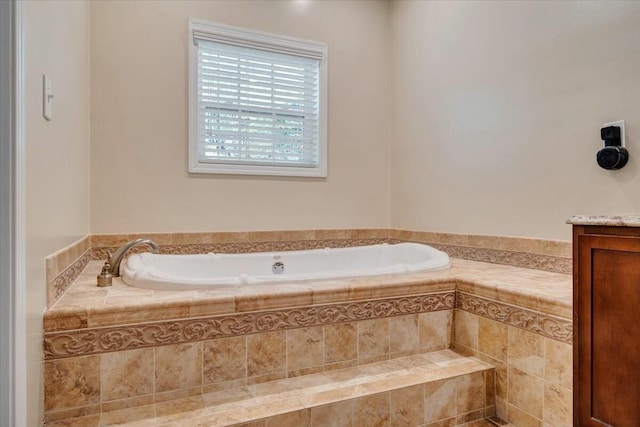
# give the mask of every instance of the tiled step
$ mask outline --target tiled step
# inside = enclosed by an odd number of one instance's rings
[[[472,357],[465,357],[449,350],[411,356],[340,370],[291,378],[177,400],[153,404],[74,419],[48,425],[57,427],[64,426],[91,427],[117,425],[132,427],[212,427],[235,426],[258,427],[322,427],[391,425],[416,426],[459,426],[494,415],[493,400],[493,366]]]

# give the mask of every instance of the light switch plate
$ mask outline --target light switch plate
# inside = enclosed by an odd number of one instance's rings
[[[47,75],[43,75],[43,115],[46,120],[51,121],[52,119],[52,103],[53,97],[51,81]]]

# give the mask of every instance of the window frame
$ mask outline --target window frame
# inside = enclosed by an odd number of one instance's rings
[[[237,27],[191,18],[188,25],[189,61],[189,144],[188,167],[189,173],[251,175],[274,176],[309,177],[327,177],[327,171],[327,57],[328,49],[325,43],[312,41]],[[276,50],[290,54],[307,51],[321,56],[319,63],[319,85],[318,134],[318,162],[315,167],[213,163],[200,161],[199,154],[198,78],[198,49],[195,34],[213,37],[221,42],[267,50]]]

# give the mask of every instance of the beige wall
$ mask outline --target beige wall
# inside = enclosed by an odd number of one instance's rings
[[[91,229],[93,233],[160,231],[210,231],[319,228],[388,227],[389,209],[389,171],[388,3],[384,1],[314,2],[298,1],[172,1],[132,2],[101,1],[91,3]],[[328,141],[329,175],[327,179],[304,179],[203,175],[189,175],[187,171],[187,147],[188,21],[190,17],[326,42],[329,47],[329,116]]]
[[[42,395],[42,317],[46,302],[45,257],[89,233],[89,44],[88,7],[85,1],[29,1],[24,3],[24,25],[26,169],[27,322],[28,362],[28,426],[39,426],[43,408],[43,400],[34,397]],[[54,92],[53,121],[47,123],[42,115],[42,73],[50,75]]]
[[[397,1],[392,3],[391,79],[393,123],[391,185],[391,225],[395,227],[449,232],[570,239],[570,227],[563,223],[573,214],[639,214],[640,210],[640,2],[431,2]],[[606,171],[596,166],[595,155],[601,145],[598,131],[604,122],[626,120],[630,162],[622,171]]]

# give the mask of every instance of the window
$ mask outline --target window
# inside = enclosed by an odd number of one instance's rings
[[[325,44],[222,25],[191,19],[189,29],[189,36],[192,41],[190,51],[190,99],[189,172],[208,173],[326,177],[326,72],[327,48]]]

